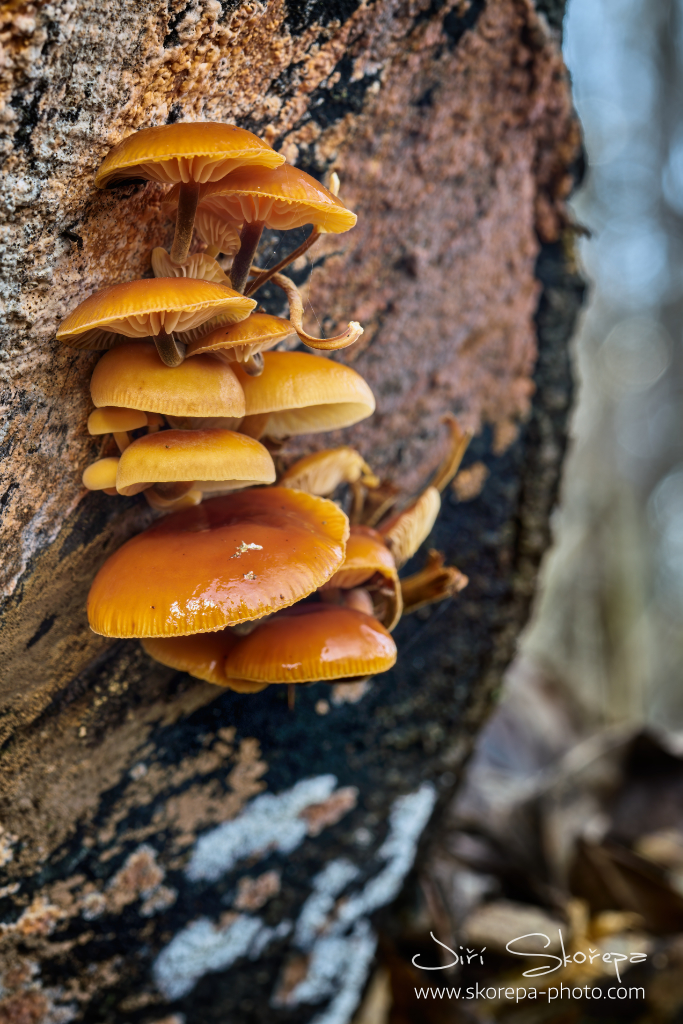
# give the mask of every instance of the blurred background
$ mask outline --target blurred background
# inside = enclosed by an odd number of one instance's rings
[[[386,919],[381,946],[381,963],[355,1024],[439,1024],[443,1021],[600,1021],[683,1022],[683,404],[683,102],[683,0],[568,0],[563,45],[585,138],[586,176],[572,203],[573,218],[587,231],[566,237],[590,285],[590,295],[575,342],[576,404],[559,508],[554,515],[554,547],[546,559],[534,614],[490,720],[480,736],[458,796],[396,913]],[[416,986],[517,985],[589,986],[586,997],[518,1004],[503,999],[416,998]],[[510,939],[533,931],[552,937],[547,951],[558,954],[558,928],[573,961],[544,978],[522,979],[520,961],[504,949]],[[644,962],[624,968],[625,995],[610,997],[615,965],[580,962],[587,948],[646,954]],[[485,956],[452,966],[454,953],[485,948]],[[432,974],[413,966],[414,955]]]

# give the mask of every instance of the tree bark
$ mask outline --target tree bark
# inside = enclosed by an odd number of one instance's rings
[[[582,296],[563,209],[581,145],[559,47],[557,4],[540,13],[529,0],[318,0],[129,2],[113,5],[57,0],[52,5],[9,3],[2,17],[4,118],[3,353],[2,518],[0,900],[0,1020],[162,1023],[287,1021],[347,1024],[364,986],[374,951],[373,913],[396,897],[431,813],[448,798],[526,619],[560,474],[572,388],[567,343]],[[137,128],[181,120],[222,120],[249,127],[314,176],[339,172],[343,200],[358,213],[358,227],[348,235],[327,237],[296,276],[305,293],[310,330],[331,333],[352,318],[366,329],[357,346],[336,355],[364,374],[379,400],[377,415],[352,430],[289,442],[282,461],[317,448],[353,443],[377,471],[413,493],[426,482],[443,452],[442,415],[449,410],[477,433],[466,459],[473,495],[448,496],[430,542],[471,578],[464,594],[399,624],[399,664],[351,703],[325,684],[299,688],[295,712],[288,711],[284,686],[243,697],[153,665],[135,642],[109,643],[88,629],[84,603],[91,579],[108,554],[153,519],[141,498],[117,499],[83,491],[79,475],[100,447],[85,431],[93,356],[64,349],[53,338],[60,319],[96,288],[149,273],[150,250],[171,242],[172,226],[159,212],[163,189],[151,183],[108,194],[93,189],[93,173],[110,146]],[[301,243],[266,234],[262,259]],[[273,287],[263,301],[276,313],[282,298]]]

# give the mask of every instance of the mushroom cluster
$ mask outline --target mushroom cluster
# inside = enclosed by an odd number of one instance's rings
[[[162,663],[241,692],[256,692],[271,684],[355,681],[388,669],[397,658],[391,632],[403,613],[459,591],[467,580],[433,551],[424,572],[400,581],[398,571],[426,538],[438,513],[440,490],[456,471],[469,438],[451,421],[452,451],[433,484],[414,502],[392,516],[401,495],[382,484],[352,447],[324,451],[289,466],[277,485],[273,454],[287,437],[348,427],[373,414],[376,401],[366,382],[354,369],[318,354],[287,350],[291,342],[327,352],[352,345],[363,332],[354,321],[336,338],[315,338],[304,331],[302,296],[282,269],[305,253],[323,233],[349,231],[357,219],[338,197],[339,181],[333,174],[328,190],[245,129],[218,123],[184,123],[140,130],[111,149],[94,181],[105,190],[147,180],[170,186],[161,208],[176,219],[171,252],[157,247],[151,254],[152,277],[112,284],[85,299],[64,319],[56,336],[63,344],[80,349],[105,350],[92,374],[89,434],[104,436],[101,457],[83,471],[84,487],[114,495],[142,495],[163,517],[112,554],[95,577],[87,602],[91,629],[107,637],[139,637],[150,655]],[[273,267],[263,269],[253,264],[264,227],[286,230],[312,224],[307,240]],[[284,291],[289,304],[289,319],[267,315],[252,297],[269,280]],[[195,232],[205,251],[189,253]],[[346,488],[346,514],[338,489]]]

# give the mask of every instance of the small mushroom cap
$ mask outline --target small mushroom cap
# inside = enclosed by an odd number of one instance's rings
[[[429,535],[439,514],[441,503],[440,493],[437,488],[430,485],[410,507],[381,525],[381,533],[393,554],[397,567],[402,567],[412,556]]]
[[[156,336],[163,328],[167,333],[188,331],[217,315],[229,316],[233,322],[246,318],[256,304],[255,300],[249,299],[223,284],[191,278],[171,277],[143,279],[113,285],[94,293],[82,302],[62,322],[56,336],[63,343],[75,348],[106,349],[115,341],[114,335],[137,338]]]
[[[314,453],[299,460],[287,469],[279,482],[281,486],[291,487],[322,496],[329,496],[342,483],[355,483],[363,476],[366,483],[370,486],[377,485],[377,481],[359,452],[350,447],[339,447]]]
[[[226,681],[223,670],[225,658],[238,639],[229,628],[215,633],[195,634],[190,636],[142,639],[142,645],[148,655],[160,663],[177,670],[186,672],[194,677],[244,693],[256,693],[266,688],[270,684],[233,679]]]
[[[392,581],[396,581],[398,577],[395,561],[382,536],[374,529],[363,526],[352,526],[347,544],[344,562],[342,566],[322,589],[333,588],[351,589],[360,586],[377,573]]]
[[[164,366],[152,342],[138,342],[119,345],[105,353],[94,368],[90,384],[93,403],[98,407],[115,405],[127,408],[184,417],[243,417],[245,413],[244,394],[233,369],[209,356],[200,356],[172,368]]]
[[[142,428],[148,425],[148,418],[145,413],[137,410],[112,406],[106,406],[94,410],[88,417],[87,426],[88,432],[92,435],[98,435],[117,432],[126,432]]]
[[[295,603],[322,585],[342,565],[349,522],[333,502],[281,488],[266,488],[210,499],[195,507],[171,514],[144,532],[130,539],[107,560],[96,576],[87,601],[90,626],[98,634],[115,637],[161,637],[206,632],[267,615]]]
[[[83,473],[82,477],[83,485],[90,490],[106,490],[115,489],[116,485],[116,477],[119,457],[106,457],[96,461],[88,466]]]
[[[163,184],[182,182],[203,183],[218,180],[237,168],[246,165],[258,165],[275,168],[286,159],[251,132],[232,125],[213,122],[192,122],[146,128],[132,134],[112,148],[96,173],[95,184],[97,188],[111,188],[136,179],[154,180]]]
[[[208,352],[219,352],[245,346],[253,353],[273,347],[285,339],[296,334],[295,330],[289,320],[263,313],[253,313],[245,319],[231,325],[221,326],[188,345],[186,357]]]
[[[226,654],[224,671],[226,680],[233,678],[269,683],[298,683],[366,676],[386,671],[395,663],[397,653],[395,643],[386,629],[375,619],[358,611],[340,606],[312,603],[298,606],[285,614],[275,616],[257,627],[247,636],[239,639]]]
[[[264,371],[259,377],[250,377],[237,365],[235,371],[245,392],[246,416],[269,414],[264,432],[267,437],[280,438],[347,427],[371,415],[375,408],[375,399],[368,385],[358,373],[344,364],[307,353],[293,352],[268,352],[264,354]]]
[[[146,638],[142,640],[143,648],[153,659],[171,668],[188,673],[194,677],[218,685],[224,685],[224,668],[225,656],[238,640],[231,630],[227,629],[216,632],[174,637],[154,638]]]
[[[123,453],[119,462],[116,484],[119,493],[130,495],[137,494],[151,484],[193,480],[206,481],[209,486],[214,481],[229,483],[232,489],[258,484],[272,484],[275,479],[275,469],[271,455],[263,445],[251,438],[232,431],[219,429],[197,430],[172,430],[143,436],[129,445]]]
[[[357,218],[341,201],[307,173],[286,163],[273,169],[259,168],[241,168],[219,181],[215,180],[201,189],[199,207],[206,208],[235,222],[264,222],[271,228],[285,230],[312,223],[319,231],[338,233],[347,231],[355,225]]]

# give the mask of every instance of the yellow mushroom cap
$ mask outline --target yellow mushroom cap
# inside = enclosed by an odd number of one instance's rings
[[[319,231],[338,233],[346,231],[355,225],[357,218],[341,201],[307,173],[288,164],[273,168],[241,168],[219,181],[215,179],[201,189],[199,206],[237,222],[262,222],[275,229],[284,230],[312,223]]]
[[[221,326],[188,345],[187,357],[208,352],[228,354],[231,349],[244,347],[251,354],[273,347],[285,339],[296,334],[295,330],[289,320],[263,313],[252,313],[247,318],[229,326]]]
[[[115,489],[116,485],[116,479],[119,457],[106,457],[96,461],[88,466],[83,473],[82,477],[83,485],[90,490],[108,490]]]
[[[351,589],[360,586],[377,573],[393,581],[398,580],[398,574],[393,556],[379,533],[370,527],[360,526],[352,526],[347,544],[343,565],[328,582],[320,589],[333,588]]]
[[[108,433],[127,432],[145,427],[148,423],[148,416],[143,412],[132,409],[106,406],[94,410],[88,417],[87,426],[88,432],[92,435],[99,435]]]
[[[230,317],[233,322],[244,319],[257,303],[223,284],[191,278],[172,277],[135,280],[110,286],[95,293],[83,301],[62,322],[56,336],[58,340],[72,347],[98,349],[108,348],[115,340],[113,335],[140,338],[155,336],[163,329],[168,333],[188,331],[219,314]]]
[[[222,429],[194,430],[172,430],[142,436],[126,448],[119,461],[116,485],[119,493],[130,495],[138,493],[151,484],[181,481],[205,481],[209,490],[212,482],[223,482],[233,489],[259,484],[272,484],[275,479],[275,468],[269,452],[258,441],[239,433]]]
[[[237,168],[245,165],[275,167],[283,163],[285,158],[251,132],[233,125],[211,122],[191,122],[146,128],[132,134],[112,148],[96,174],[95,183],[97,188],[111,188],[134,179],[145,179],[165,183],[187,182],[202,183],[218,180]]]
[[[288,468],[279,481],[281,486],[291,487],[322,496],[329,496],[342,483],[356,483],[363,475],[363,481],[368,486],[377,486],[378,481],[358,451],[350,447],[339,448],[320,451],[304,457]]]
[[[249,377],[237,364],[235,370],[244,391],[246,416],[268,415],[264,434],[274,439],[314,432],[326,431],[349,426],[371,415],[376,407],[374,397],[368,385],[358,373],[344,364],[310,354],[297,352],[268,352],[264,354],[264,371],[259,377]]]
[[[226,653],[224,668],[226,682],[232,678],[268,683],[296,683],[362,677],[388,670],[396,661],[396,646],[388,631],[375,619],[358,611],[342,607],[313,603],[298,606],[259,625],[248,635],[239,639]]]
[[[105,353],[94,368],[90,386],[93,403],[98,407],[113,405],[181,417],[228,417],[239,418],[245,415],[244,395],[233,368],[209,356],[199,356],[171,369],[163,364],[152,342],[138,342],[119,345]]]
[[[94,632],[111,637],[163,637],[211,631],[266,615],[297,602],[323,584],[342,563],[348,531],[348,519],[331,501],[280,488],[263,488],[211,499],[199,505],[170,515],[127,542],[108,559],[95,577],[88,599],[88,618]]]

